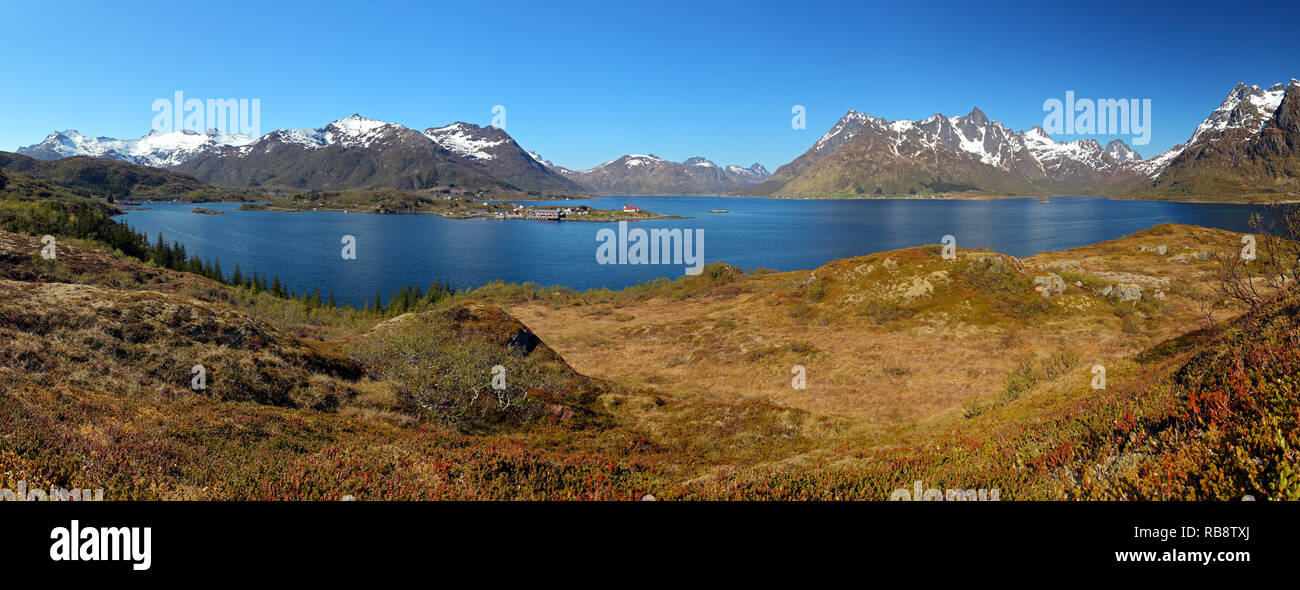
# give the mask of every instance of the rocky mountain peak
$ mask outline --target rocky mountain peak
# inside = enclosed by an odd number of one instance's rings
[[[496,157],[495,152],[500,148],[509,146],[513,151],[518,149],[517,145],[505,131],[493,126],[482,126],[465,122],[456,122],[446,126],[436,128],[430,127],[422,133],[445,149],[464,157],[479,160],[490,160]]]
[[[691,157],[683,161],[683,164],[690,166],[692,165],[710,167],[716,167],[716,164],[709,160],[701,156],[694,156],[696,157]]]
[[[1117,138],[1109,142],[1105,147],[1105,152],[1112,158],[1118,162],[1139,161],[1142,159],[1139,153],[1132,149],[1127,143],[1122,140]]]

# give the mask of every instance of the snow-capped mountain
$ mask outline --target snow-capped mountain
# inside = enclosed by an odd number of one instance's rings
[[[1108,143],[1104,149],[1105,153],[1117,162],[1123,163],[1142,160],[1141,154],[1134,150],[1123,141],[1119,139],[1115,139]]]
[[[556,164],[544,158],[539,154],[528,150],[527,154],[536,161],[541,164],[549,168],[554,168]]]
[[[702,157],[696,156],[679,163],[666,160],[654,155],[633,154],[623,156],[590,169],[578,171],[552,166],[555,170],[593,192],[604,194],[631,195],[700,195],[719,194],[754,185],[768,178],[769,172],[759,163],[746,168],[733,165],[722,167]]]
[[[890,121],[851,110],[803,154],[777,170],[769,181],[753,187],[752,192],[763,194],[848,194],[881,195],[973,190],[1005,194],[1135,194],[1202,195],[1295,193],[1298,189],[1300,138],[1300,81],[1267,88],[1238,84],[1194,131],[1188,141],[1147,160],[1118,138],[1103,146],[1094,140],[1056,141],[1040,127],[1018,132],[990,119],[977,108],[962,116],[935,115],[920,121]]]
[[[744,168],[737,165],[729,165],[725,167],[725,171],[728,176],[736,180],[745,184],[756,184],[764,181],[771,176],[770,172],[763,166],[758,163],[753,163],[749,168]]]
[[[1224,194],[1295,195],[1300,189],[1297,183],[1300,170],[1300,81],[1293,79],[1288,83],[1279,83],[1265,89],[1240,83],[1231,90],[1222,102],[1196,129],[1189,140],[1153,159],[1148,171],[1153,179],[1144,192],[1168,195],[1220,195]]]
[[[490,160],[495,158],[497,153],[503,146],[507,146],[512,140],[504,131],[492,126],[484,127],[462,122],[457,122],[444,127],[426,129],[423,134],[445,148],[464,157],[482,160]]]
[[[725,193],[813,195],[843,194],[890,195],[973,190],[1001,194],[1295,195],[1300,186],[1300,80],[1266,88],[1238,84],[1183,143],[1147,160],[1118,138],[1103,146],[1094,140],[1056,141],[1040,127],[1015,132],[976,108],[961,116],[934,115],[922,120],[887,120],[850,110],[803,154],[770,174],[761,166],[720,166],[700,156],[674,163],[652,155],[627,155],[587,170],[568,170],[522,148],[503,130],[460,122],[419,132],[404,126],[353,115],[314,129],[278,129],[259,138],[188,131],[150,134],[134,140],[84,136],[72,130],[52,133],[40,143],[17,151],[40,160],[85,155],[173,169],[221,186],[304,189],[389,188],[471,191],[514,190],[543,194],[716,194]]]
[[[999,122],[991,120],[976,107],[964,116],[948,116],[937,114],[920,121],[904,120],[891,121],[850,110],[803,155],[778,169],[770,181],[756,188],[763,193],[880,195],[959,190],[978,190],[1016,194],[1038,194],[1097,190],[1141,176],[1136,167],[1141,157],[1120,139],[1103,146],[1092,139],[1058,143],[1039,127],[1018,133]]]
[[[358,114],[354,114],[348,117],[334,121],[322,128],[278,129],[258,139],[258,143],[274,142],[298,146],[308,149],[317,149],[335,145],[347,148],[367,148],[374,147],[379,143],[401,134],[402,126],[363,117]],[[238,153],[250,153],[256,149],[250,145]]]
[[[1275,84],[1266,91],[1255,85],[1248,86],[1243,82],[1238,84],[1204,122],[1199,125],[1187,143],[1189,145],[1194,145],[1201,141],[1216,141],[1221,139],[1232,130],[1240,130],[1250,133],[1260,132],[1280,105],[1288,87],[1300,83],[1293,79],[1290,84]]]
[[[248,136],[223,134],[212,130],[202,134],[191,129],[165,133],[154,130],[142,138],[131,140],[123,140],[106,137],[87,137],[72,129],[59,132],[53,132],[40,143],[18,149],[17,153],[44,160],[80,155],[115,159],[137,164],[159,167],[175,166],[198,154],[215,148],[246,145],[256,140]]]
[[[527,191],[552,193],[575,194],[586,192],[581,186],[552,169],[551,165],[530,152],[523,150],[514,139],[503,130],[493,126],[484,127],[464,122],[457,122],[444,127],[425,129],[423,135],[450,152],[463,158],[472,166]]]
[[[196,132],[154,133],[137,140],[86,137],[74,131],[54,132],[40,144],[19,149],[19,153],[40,159],[54,159],[76,155],[108,158],[181,171],[218,185],[233,187],[273,187],[295,189],[393,188],[418,189],[455,186],[464,189],[516,190],[552,194],[573,194],[585,192],[580,187],[529,156],[503,130],[463,123],[419,132],[401,125],[352,115],[318,128],[278,129],[259,138]]]
[[[431,189],[455,189],[460,192],[521,190],[508,182],[495,178],[471,165],[467,159],[447,150],[419,132],[401,125],[367,118],[355,114],[314,129],[278,129],[246,145],[209,150],[195,155],[174,168],[208,182],[227,187],[257,187],[293,190],[329,190],[390,188],[408,190]]]

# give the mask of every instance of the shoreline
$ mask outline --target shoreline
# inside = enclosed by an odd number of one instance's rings
[[[1156,198],[1149,196],[1081,195],[998,195],[963,193],[955,193],[943,196],[925,196],[915,195],[886,197],[852,196],[835,197],[738,195],[727,195],[723,198],[761,198],[787,200],[842,201],[978,201],[993,200],[1026,199],[1088,198],[1124,201],[1230,204],[1257,205],[1267,205],[1275,203],[1286,204],[1300,203],[1300,198],[1280,199],[1276,200],[1264,199],[1235,200],[1219,197],[1204,197]]]
[[[210,216],[222,215],[228,212],[203,209],[201,205],[240,203],[234,211],[302,213],[327,212],[351,214],[392,215],[434,215],[445,219],[466,220],[472,219],[501,220],[551,221],[559,222],[566,221],[596,223],[637,222],[635,221],[694,219],[687,216],[658,214],[647,212],[643,215],[575,215],[557,219],[543,219],[519,215],[501,216],[491,213],[480,214],[470,213],[451,213],[443,211],[421,210],[388,211],[384,210],[339,208],[329,207],[305,209],[242,201],[212,201],[192,202],[170,201],[135,201],[128,203],[118,203],[119,215],[124,215],[131,211],[152,210],[144,205],[159,203],[181,205],[195,205],[191,213]],[[617,213],[611,210],[591,210],[595,211]]]
[[[689,195],[594,195],[587,197],[570,196],[556,199],[525,198],[498,200],[493,202],[509,202],[524,201],[532,203],[600,200],[606,199],[655,198],[671,199],[685,198],[767,199],[776,200],[844,201],[977,201],[1015,199],[1090,198],[1123,201],[1162,202],[1200,204],[1259,205],[1284,204],[1300,204],[1300,198],[1295,197],[1280,199],[1257,198],[1253,195],[1235,199],[1226,197],[1195,195],[1176,198],[1160,198],[1147,195],[1127,196],[1066,194],[1044,195],[1008,195],[962,192],[935,196],[916,195],[896,196],[815,196],[769,195],[707,194]],[[137,207],[152,203],[186,203],[197,206],[205,204],[232,203],[254,205],[265,201],[222,200],[205,201],[140,200],[124,199],[117,202],[120,207]],[[299,209],[268,205],[257,209],[251,208],[243,210],[262,210],[288,212],[331,211],[340,212],[354,210],[341,208]],[[620,219],[580,220],[585,221],[634,221],[648,219],[686,219],[691,217],[661,215],[653,217],[632,217]],[[435,211],[413,211],[404,213],[443,215]],[[563,205],[548,205],[543,207],[563,207]]]

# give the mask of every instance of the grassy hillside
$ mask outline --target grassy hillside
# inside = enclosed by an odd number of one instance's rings
[[[1298,296],[1285,290],[1252,313],[1216,293],[1216,255],[1239,246],[1239,235],[1204,228],[1164,225],[1113,242],[1022,259],[973,250],[944,261],[936,245],[839,260],[812,271],[748,273],[717,263],[698,276],[656,281],[614,293],[495,284],[470,293],[404,297],[400,306],[341,308],[270,289],[167,268],[152,249],[134,253],[89,239],[62,238],[55,260],[42,259],[35,235],[0,233],[0,485],[102,487],[109,498],[182,499],[633,499],[882,499],[920,479],[927,487],[999,489],[1002,499],[1296,498]],[[48,220],[32,234],[77,228],[74,218],[37,209],[9,218],[10,229]],[[1108,387],[1091,388],[1093,364],[1106,366]],[[792,366],[806,367],[808,388],[791,388]],[[205,388],[193,389],[194,366],[204,367]],[[494,387],[495,366],[504,369],[502,388]]]
[[[0,152],[0,169],[17,178],[27,177],[30,182],[57,186],[69,193],[81,196],[111,199],[136,199],[163,198],[187,201],[249,200],[257,196],[252,192],[223,189],[209,185],[190,176],[157,168],[137,165],[112,159],[77,156],[52,160],[40,160],[8,152]],[[34,195],[33,191],[11,187],[5,191],[15,194]]]

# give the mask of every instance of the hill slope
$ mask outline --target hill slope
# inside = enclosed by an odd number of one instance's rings
[[[39,160],[19,154],[0,152],[0,170],[6,170],[11,176],[24,175],[35,181],[56,185],[76,195],[121,198],[177,198],[188,201],[207,200],[245,200],[253,197],[250,193],[218,188],[181,173],[111,159],[76,156],[53,160]]]
[[[347,494],[365,498],[635,498],[642,487],[634,470],[609,475],[607,467],[625,460],[596,453],[583,457],[532,448],[519,440],[533,430],[566,432],[600,425],[602,418],[588,408],[605,385],[578,375],[530,331],[494,306],[465,301],[381,321],[343,310],[310,312],[298,303],[225,286],[193,275],[149,267],[62,241],[56,261],[32,256],[42,245],[34,238],[0,231],[0,425],[8,436],[0,438],[0,487],[17,485],[103,488],[108,499],[338,499]],[[493,364],[507,367],[507,386],[501,391],[490,387]],[[344,340],[321,339],[315,334],[328,326],[348,332]],[[205,388],[193,388],[195,365],[205,367]],[[591,477],[606,469],[601,482]]]
[[[717,263],[700,275],[610,293],[493,285],[396,316],[315,306],[136,262],[61,240],[57,260],[42,260],[37,238],[0,231],[0,429],[0,485],[104,487],[109,498],[228,499],[636,499],[647,492],[666,499],[883,499],[917,479],[933,486],[999,489],[1003,498],[1295,498],[1297,393],[1293,379],[1300,361],[1300,298],[1288,291],[1259,311],[1214,329],[1183,335],[1210,313],[1222,320],[1239,312],[1215,299],[1213,252],[1238,247],[1240,235],[1170,224],[1102,244],[1023,259],[965,250],[945,261],[935,245],[834,261],[813,271],[749,275]],[[1091,365],[1105,365],[1111,385],[1102,391],[1088,387]],[[807,369],[807,389],[791,388],[793,365]],[[191,388],[195,364],[206,368],[206,389]],[[504,368],[505,388],[492,387],[496,366]]]

